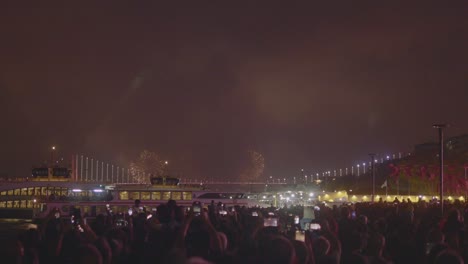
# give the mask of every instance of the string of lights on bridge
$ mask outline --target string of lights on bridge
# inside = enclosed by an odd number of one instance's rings
[[[72,162],[72,169],[74,181],[120,183],[138,183],[138,179],[144,178],[144,176],[151,174],[144,171],[131,171],[131,169],[119,166],[82,155],[73,155]],[[276,177],[270,176],[266,179],[266,184],[276,184],[318,183],[324,178],[329,177],[358,176],[367,173],[373,162],[369,161],[367,162],[360,162],[355,165],[348,167],[337,169],[328,170],[320,172],[308,172],[304,169],[300,169],[301,175],[297,177]],[[411,153],[404,154],[400,151],[398,154],[386,155],[381,155],[373,161],[377,164],[392,160],[400,159]],[[188,177],[180,180],[185,183],[222,183],[218,181],[198,179],[192,179]],[[51,159],[53,158],[56,147],[52,146]],[[165,165],[169,164],[166,160]],[[239,182],[230,182],[234,184]],[[257,182],[260,184],[265,182]]]
[[[372,165],[371,161],[366,162],[360,162],[355,165],[348,167],[337,169],[328,170],[320,172],[311,172],[307,173],[306,169],[301,169],[301,175],[298,177],[294,176],[291,180],[291,177],[279,177],[269,176],[267,180],[267,184],[278,183],[287,183],[292,180],[292,184],[301,183],[317,183],[321,182],[321,178],[332,177],[355,176],[353,175],[359,176],[369,171]],[[387,161],[401,159],[407,156],[411,155],[411,153],[405,153],[399,152],[398,154],[386,155],[378,155],[381,157],[373,159],[375,164],[381,164]]]

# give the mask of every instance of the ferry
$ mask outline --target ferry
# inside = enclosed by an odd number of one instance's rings
[[[175,200],[178,205],[188,207],[197,201],[206,206],[212,202],[221,203],[228,207],[237,206],[249,206],[249,200],[244,192],[215,192],[204,189],[202,185],[182,185],[177,177],[150,177],[150,184],[120,183],[104,183],[79,181],[72,177],[72,170],[57,168],[39,168],[33,169],[32,177],[19,181],[12,181],[0,182],[0,218],[11,218],[42,219],[58,209],[62,217],[69,217],[78,208],[82,215],[92,217],[103,214],[108,210],[115,212],[126,212],[134,205],[136,200],[141,201],[140,205],[149,210],[153,210],[158,206],[170,200]]]

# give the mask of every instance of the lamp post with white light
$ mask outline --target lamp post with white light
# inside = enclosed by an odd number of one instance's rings
[[[443,131],[447,126],[447,124],[434,124],[433,127],[434,128],[438,129],[439,141],[440,147],[439,151],[440,173],[440,181],[439,186],[440,190],[439,196],[441,207],[441,213],[443,217],[444,209],[444,203],[443,196],[444,192],[443,190],[444,170],[443,172],[444,164],[444,135]]]
[[[371,165],[372,183],[372,202],[375,202],[375,164],[374,166],[375,158],[375,154],[371,153],[369,155],[371,159]]]
[[[467,191],[467,185],[466,187],[467,183],[467,172],[468,166],[465,165],[464,168],[464,170],[465,174],[464,172],[465,186],[465,203],[467,200],[467,193],[468,189]]]

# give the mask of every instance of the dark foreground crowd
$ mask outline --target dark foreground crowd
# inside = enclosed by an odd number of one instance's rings
[[[109,210],[107,215],[100,215],[85,224],[79,213],[66,220],[60,217],[58,212],[54,213],[37,229],[31,229],[20,236],[17,242],[17,263],[133,263],[288,263],[300,264],[305,263],[462,263],[468,258],[468,244],[464,219],[467,212],[466,205],[459,202],[446,205],[444,217],[440,213],[440,205],[423,202],[365,203],[329,207],[317,206],[313,211],[312,224],[304,224],[304,208],[299,206],[287,208],[226,208],[222,205],[213,203],[201,211],[196,205],[189,209],[177,206],[175,200],[148,212],[138,205],[124,214],[113,213]]]

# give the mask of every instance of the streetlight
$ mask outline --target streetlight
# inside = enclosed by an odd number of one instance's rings
[[[444,160],[444,138],[443,129],[447,127],[447,124],[434,124],[433,127],[434,128],[438,129],[440,148],[439,152],[440,166],[440,190],[439,197],[441,205],[441,211],[443,217],[444,208],[443,193],[443,182],[444,174],[443,170]]]
[[[467,185],[466,187],[467,179],[467,172],[468,166],[464,166],[464,170],[465,174],[464,173],[465,183],[465,203],[467,199]]]
[[[357,176],[360,176],[360,166],[361,165],[357,164]]]
[[[53,146],[51,148],[51,163],[53,167],[54,165],[54,153],[56,149],[56,148],[57,147]]]
[[[365,175],[366,171],[366,163],[363,163],[363,172]]]
[[[371,165],[372,181],[372,202],[375,202],[375,164],[374,166],[375,158],[375,154],[371,153],[369,155],[371,159]]]

